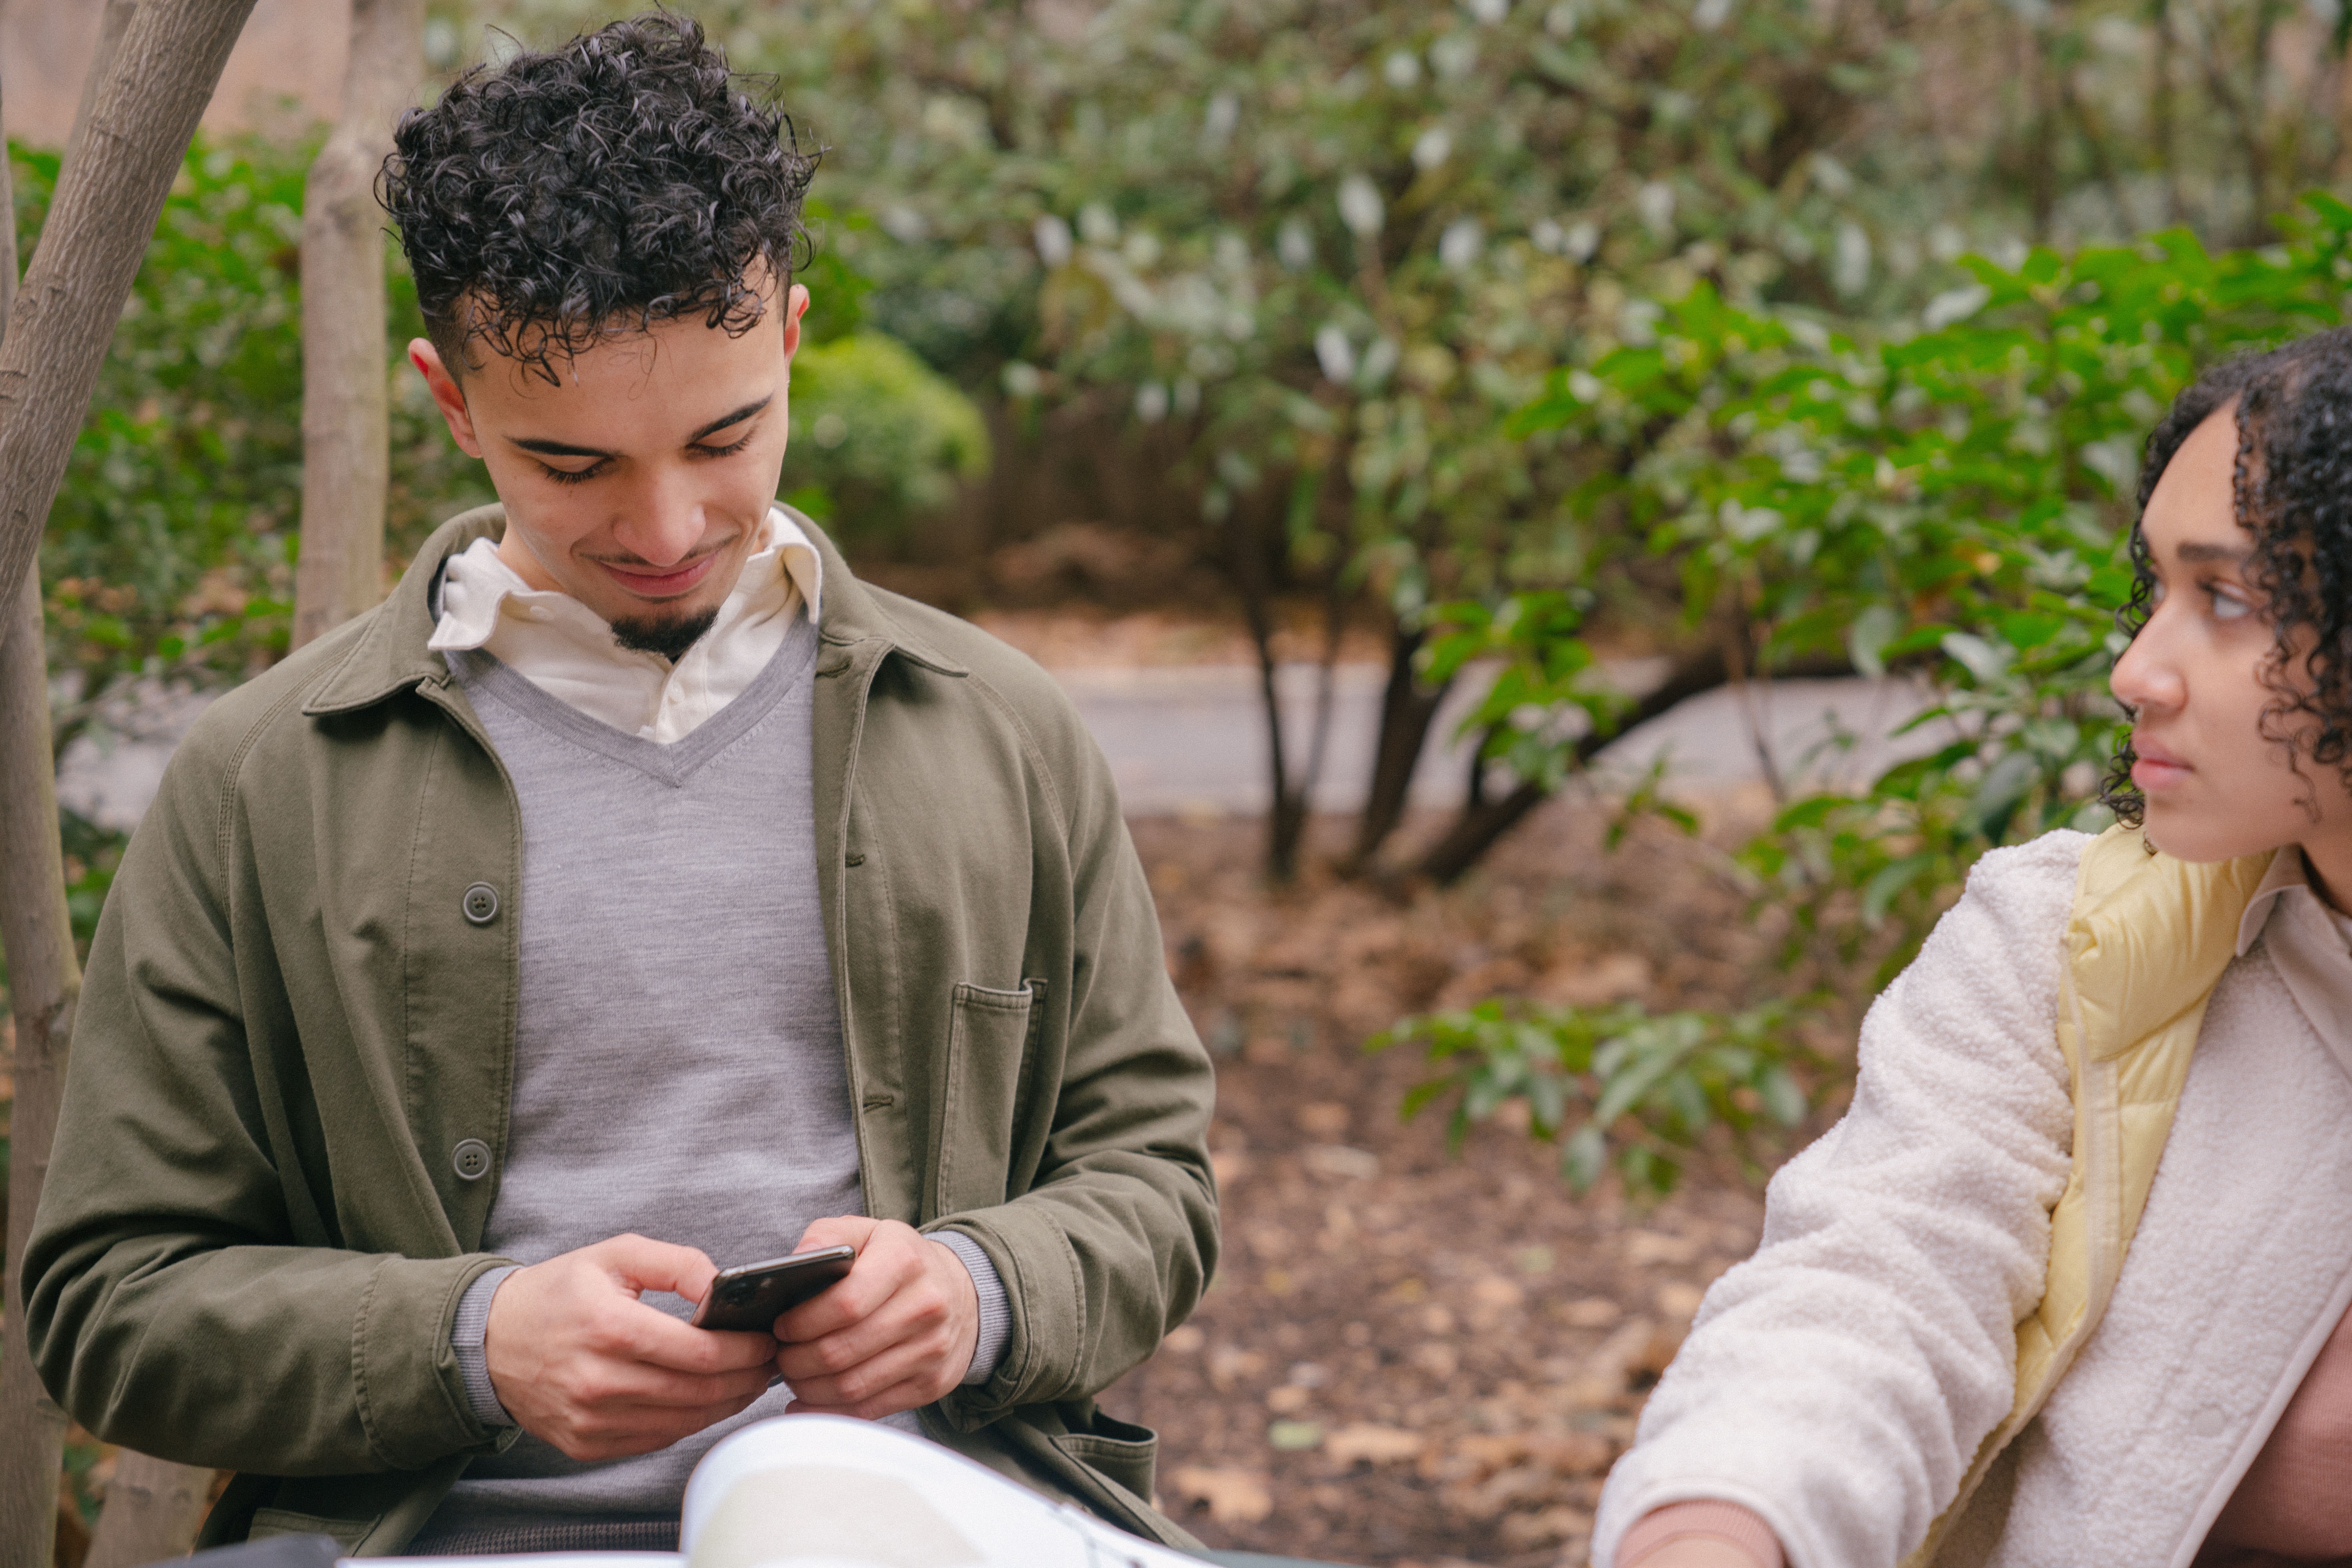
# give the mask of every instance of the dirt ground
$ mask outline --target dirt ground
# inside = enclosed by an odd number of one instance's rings
[[[1440,1110],[1401,1123],[1400,1098],[1425,1071],[1412,1050],[1366,1056],[1360,1042],[1403,1014],[1515,993],[1566,1003],[1639,997],[1659,1005],[1727,1004],[1771,986],[1769,959],[1708,847],[1660,829],[1603,852],[1604,806],[1563,799],[1527,824],[1462,888],[1396,900],[1311,869],[1294,890],[1268,891],[1257,877],[1257,822],[1144,820],[1133,831],[1160,900],[1172,972],[1221,1071],[1213,1145],[1223,1190],[1224,1258],[1206,1301],[1160,1352],[1106,1395],[1111,1411],[1160,1430],[1160,1502],[1211,1545],[1400,1568],[1582,1564],[1601,1478],[1629,1439],[1642,1398],[1677,1344],[1706,1283],[1752,1249],[1761,1224],[1760,1196],[1727,1168],[1693,1168],[1675,1195],[1645,1211],[1608,1187],[1580,1198],[1559,1177],[1554,1151],[1508,1126],[1485,1125],[1450,1156]],[[1708,837],[1734,840],[1737,808]]]

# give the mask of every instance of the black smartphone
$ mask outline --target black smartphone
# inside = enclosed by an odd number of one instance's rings
[[[691,1320],[691,1326],[713,1330],[770,1331],[777,1316],[815,1297],[849,1272],[857,1253],[853,1246],[842,1245],[720,1270]]]

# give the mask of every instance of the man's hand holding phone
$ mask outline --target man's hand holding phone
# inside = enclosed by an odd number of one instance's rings
[[[764,1394],[776,1369],[777,1342],[765,1332],[697,1330],[638,1299],[644,1290],[671,1291],[692,1301],[705,1298],[718,1270],[704,1253],[626,1234],[515,1271],[495,1290],[485,1329],[484,1352],[494,1391],[520,1427],[577,1460],[608,1459],[653,1451],[743,1411]]]
[[[798,1253],[837,1245],[856,1247],[858,1255],[848,1275],[812,1300],[778,1318],[774,1333],[782,1343],[772,1363],[793,1388],[793,1413],[821,1413],[873,1419],[931,1403],[957,1388],[970,1366],[979,1334],[979,1298],[970,1273],[955,1253],[898,1221],[844,1215],[809,1225],[794,1249]]]

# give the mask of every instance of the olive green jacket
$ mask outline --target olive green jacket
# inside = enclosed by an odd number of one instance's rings
[[[29,1344],[46,1386],[91,1432],[152,1455],[241,1472],[206,1525],[205,1541],[320,1529],[362,1555],[398,1552],[472,1457],[512,1439],[471,1415],[449,1337],[458,1298],[497,1258],[478,1250],[508,1137],[517,1003],[522,839],[516,796],[475,713],[428,640],[432,588],[446,558],[504,525],[494,507],[438,529],[388,601],[215,702],[184,742],[122,862],[90,952],[55,1152],[23,1270]],[[1152,1434],[1101,1415],[1090,1396],[1145,1358],[1198,1301],[1216,1259],[1217,1208],[1205,1144],[1213,1071],[1170,985],[1153,906],[1102,757],[1052,680],[1024,658],[953,616],[860,584],[814,530],[825,573],[814,724],[817,859],[868,1214],[976,1237],[1008,1289],[1012,1333],[994,1376],[923,1411],[926,1431],[959,1452],[1146,1535],[1187,1543],[1151,1507]]]

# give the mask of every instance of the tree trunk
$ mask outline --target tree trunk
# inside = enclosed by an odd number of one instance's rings
[[[1372,773],[1351,859],[1355,869],[1368,868],[1379,849],[1397,826],[1409,802],[1410,789],[1432,725],[1451,685],[1451,679],[1433,689],[1422,686],[1412,665],[1426,636],[1423,631],[1399,624],[1392,632],[1390,669],[1384,692]]]
[[[81,156],[63,173],[34,262],[16,301],[0,356],[0,605],[13,605],[31,572],[50,502],[61,479],[113,331],[181,160],[254,0],[142,0],[131,20],[95,99]]]
[[[5,1269],[6,1310],[0,1342],[0,1563],[8,1568],[48,1568],[53,1552],[66,1416],[39,1384],[28,1356],[21,1306],[21,1257],[44,1179],[56,1126],[67,1044],[80,983],[67,905],[49,747],[45,637],[37,574],[27,574],[0,626],[0,942],[5,942],[15,1035]],[[5,272],[14,279],[13,253]]]
[[[7,959],[14,1034],[13,1097],[5,1258],[0,1258],[0,1561],[9,1568],[48,1568],[56,1550],[65,1414],[41,1385],[29,1358],[22,1312],[21,1260],[53,1145],[67,1044],[80,983],[67,902],[54,789],[43,609],[37,572],[28,572],[0,622],[0,949]],[[110,0],[67,151],[69,163],[84,138],[95,90],[127,26],[135,0]],[[14,221],[0,225],[0,342],[17,291],[18,262]],[[0,141],[0,213],[13,214],[13,174]]]
[[[306,186],[301,246],[303,362],[303,493],[292,644],[299,647],[381,599],[389,436],[383,214],[374,197],[375,177],[393,147],[393,126],[423,77],[423,0],[352,0],[350,52],[339,122],[311,166]]]
[[[2057,149],[2055,96],[2051,79],[2055,66],[2049,57],[2048,23],[2018,9],[2021,85],[2029,111],[2023,151],[2028,201],[2033,238],[2037,244],[2049,241],[2057,199]]]
[[[15,1033],[4,1326],[0,1331],[0,1568],[47,1568],[54,1550],[64,1416],[35,1376],[25,1341],[20,1264],[52,1149],[79,976],[65,892],[54,780],[37,546],[103,357],[171,182],[253,0],[110,0],[34,268],[18,295],[13,223],[0,241],[0,935],[8,961]],[[185,1552],[194,1516],[208,1490],[209,1474],[125,1454],[119,1461],[131,1504],[100,1529],[136,1553],[117,1564]],[[0,160],[0,213],[9,212],[5,160]]]
[[[186,1466],[123,1449],[119,1452],[84,1568],[133,1568],[188,1555],[208,1504],[214,1472],[207,1468]]]

